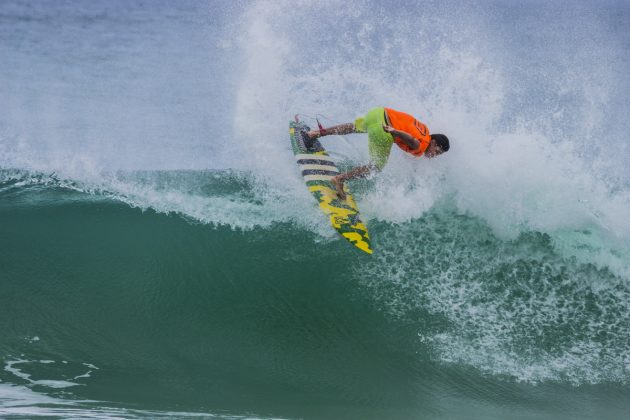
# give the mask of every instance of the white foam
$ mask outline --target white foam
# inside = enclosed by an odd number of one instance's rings
[[[385,105],[408,111],[425,121],[433,132],[445,132],[451,137],[453,148],[446,156],[431,160],[407,158],[395,147],[385,172],[376,178],[376,188],[359,199],[365,217],[400,222],[419,217],[445,196],[454,196],[460,211],[485,219],[503,238],[513,238],[523,231],[536,230],[551,233],[587,228],[616,235],[630,245],[630,229],[624,217],[630,212],[630,189],[612,191],[593,170],[587,155],[580,153],[598,120],[595,109],[603,104],[608,89],[591,96],[590,80],[575,74],[571,81],[556,73],[559,95],[576,93],[585,99],[583,108],[577,102],[571,104],[571,110],[592,117],[564,123],[560,117],[562,107],[551,115],[543,113],[529,116],[505,115],[506,101],[513,98],[514,81],[506,79],[511,73],[490,55],[496,45],[484,33],[484,10],[466,11],[478,15],[477,26],[457,27],[458,38],[449,42],[433,43],[429,32],[391,33],[387,25],[391,17],[384,15],[380,23],[368,24],[369,10],[332,1],[330,5],[331,15],[321,8],[306,6],[295,10],[280,2],[271,7],[265,2],[256,2],[248,9],[246,19],[253,24],[239,37],[238,44],[246,65],[240,75],[241,84],[236,103],[235,130],[238,148],[256,161],[245,160],[258,176],[272,179],[271,188],[284,188],[291,171],[290,153],[285,142],[286,122],[294,112],[323,113],[335,116],[335,122],[349,122],[374,106]],[[343,142],[336,136],[322,138],[324,145],[360,163],[367,160],[366,136],[350,135]],[[335,54],[326,54],[326,46],[312,46],[303,31],[319,34],[328,31],[345,45],[334,44]],[[351,32],[336,25],[338,19],[361,28]],[[614,82],[605,69],[589,67],[588,71],[598,73]],[[451,22],[441,22],[457,28],[456,13]],[[260,133],[269,133],[266,141],[260,142]],[[328,23],[310,28],[314,20]],[[515,121],[508,128],[502,126],[502,121]],[[615,54],[607,49],[592,54]],[[386,62],[390,54],[397,65]],[[425,15],[412,18],[420,23]]]
[[[51,360],[32,361],[21,359],[6,362],[4,370],[23,380],[27,381],[32,385],[37,385],[59,389],[82,385],[78,383],[65,380],[42,379],[36,380],[31,379],[32,375],[22,371],[21,369],[15,366],[19,365],[39,363],[42,364],[47,364],[56,363]]]
[[[393,316],[405,319],[416,318],[419,311],[432,320],[442,320],[439,326],[420,326],[419,339],[428,348],[435,359],[442,362],[469,365],[485,373],[504,376],[525,382],[566,381],[573,383],[629,382],[627,338],[630,334],[630,289],[626,278],[613,275],[609,270],[600,270],[553,251],[551,239],[542,235],[533,235],[506,242],[494,237],[488,227],[461,216],[443,214],[425,219],[422,224],[408,223],[395,230],[388,230],[374,245],[379,248],[370,267],[362,266],[357,275],[372,292],[372,296]],[[384,240],[387,245],[379,247]]]
[[[115,407],[108,407],[107,403],[89,400],[74,400],[48,396],[34,391],[27,387],[1,383],[0,388],[0,417],[51,418],[103,419],[156,418],[199,418],[240,419],[257,419],[256,415],[228,415],[224,413],[170,411],[144,410]]]

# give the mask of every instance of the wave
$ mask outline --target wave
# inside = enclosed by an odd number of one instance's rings
[[[476,5],[454,0],[391,8],[371,2],[256,2],[246,4],[159,4],[157,9],[132,1],[120,8],[98,3],[54,2],[38,5],[0,4],[6,65],[0,92],[0,259],[2,291],[1,394],[19,396],[0,405],[0,413],[17,416],[25,405],[44,415],[70,415],[43,397],[74,398],[85,416],[102,401],[164,407],[163,413],[177,412],[179,407],[259,413],[305,417],[304,410],[287,408],[314,396],[321,407],[350,407],[348,417],[410,418],[453,391],[474,398],[458,404],[478,407],[479,383],[496,389],[502,403],[522,393],[543,406],[548,403],[531,384],[598,385],[627,387],[629,379],[630,179],[627,172],[629,131],[627,57],[627,5],[609,1],[605,7],[577,1],[566,14],[564,4],[508,5],[497,1]],[[452,149],[441,158],[416,160],[394,150],[383,173],[351,184],[376,251],[372,258],[358,254],[338,237],[314,203],[297,172],[287,137],[287,122],[298,112],[311,124],[316,114],[325,125],[349,122],[376,105],[408,111],[452,140]],[[345,169],[368,160],[365,135],[329,136],[321,140]],[[414,407],[394,413],[378,409],[406,404]],[[104,416],[134,416],[114,409]],[[314,409],[313,418],[334,416]],[[60,15],[65,22],[63,32],[56,27]]]
[[[164,250],[162,245],[150,245],[148,252],[180,257],[191,270],[209,263],[193,249],[208,249],[207,240],[223,246],[222,256],[212,263],[214,272],[246,273],[257,264],[253,261],[281,261],[285,264],[303,264],[307,260],[348,267],[337,275],[368,290],[370,298],[385,314],[417,326],[419,344],[430,351],[430,359],[441,363],[470,365],[482,372],[528,382],[556,380],[574,383],[627,382],[630,377],[626,367],[630,292],[623,262],[627,260],[624,248],[612,248],[592,230],[544,232],[528,230],[513,238],[502,237],[483,219],[458,211],[455,202],[445,200],[428,209],[422,217],[396,222],[379,220],[371,212],[374,207],[365,205],[376,253],[372,259],[361,258],[329,231],[326,220],[312,219],[322,224],[313,230],[306,220],[312,216],[292,210],[283,215],[276,209],[290,205],[270,198],[265,190],[260,194],[253,178],[231,172],[142,172],[118,176],[107,188],[81,185],[14,171],[0,184],[3,212],[10,215],[25,207],[41,207],[41,218],[53,208],[78,218],[82,208],[103,208],[98,224],[89,228],[93,235],[129,240],[129,216],[122,216],[115,202],[143,209],[142,217],[155,220],[146,227],[133,228],[140,243],[170,231],[155,212],[178,216],[189,226],[189,238],[180,235]],[[279,274],[271,267],[259,270],[257,276],[271,282]],[[76,237],[80,228],[65,222],[68,237]],[[369,193],[364,194],[363,203],[370,201]],[[236,236],[224,235],[236,228]],[[313,272],[313,282],[322,281]],[[246,256],[235,250],[248,249]],[[238,254],[238,266],[231,261]]]

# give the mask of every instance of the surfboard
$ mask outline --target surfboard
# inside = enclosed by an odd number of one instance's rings
[[[329,180],[340,172],[333,159],[328,154],[319,141],[315,140],[312,149],[307,149],[299,132],[307,127],[297,118],[289,123],[289,131],[292,148],[300,171],[307,187],[317,201],[322,212],[329,216],[332,227],[357,248],[369,254],[373,252],[371,246],[367,226],[360,220],[359,210],[347,186],[343,186],[346,196],[345,201],[338,198],[334,184]]]

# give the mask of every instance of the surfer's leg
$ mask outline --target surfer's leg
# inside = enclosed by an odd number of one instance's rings
[[[373,125],[368,127],[368,147],[371,160],[374,166],[380,171],[383,169],[387,162],[392,148],[393,140],[390,133],[386,133],[382,128],[382,125]]]
[[[365,130],[368,134],[368,144],[369,152],[372,162],[380,172],[386,164],[391,150],[393,142],[393,138],[391,134],[384,131],[383,126],[385,123],[385,113],[384,108],[374,108],[367,113],[364,119]]]

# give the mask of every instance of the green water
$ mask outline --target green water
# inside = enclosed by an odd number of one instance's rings
[[[630,409],[630,392],[627,386],[628,287],[610,271],[559,256],[546,236],[532,232],[512,241],[499,240],[480,221],[442,209],[400,226],[379,222],[369,224],[377,251],[374,257],[363,255],[335,236],[322,242],[316,235],[287,222],[246,230],[196,223],[179,216],[134,208],[106,197],[39,183],[27,186],[4,182],[0,207],[1,258],[0,355],[5,368],[0,374],[1,386],[24,386],[38,394],[52,396],[55,404],[78,403],[81,407],[119,409],[131,417],[173,413],[298,418],[620,418]]]

